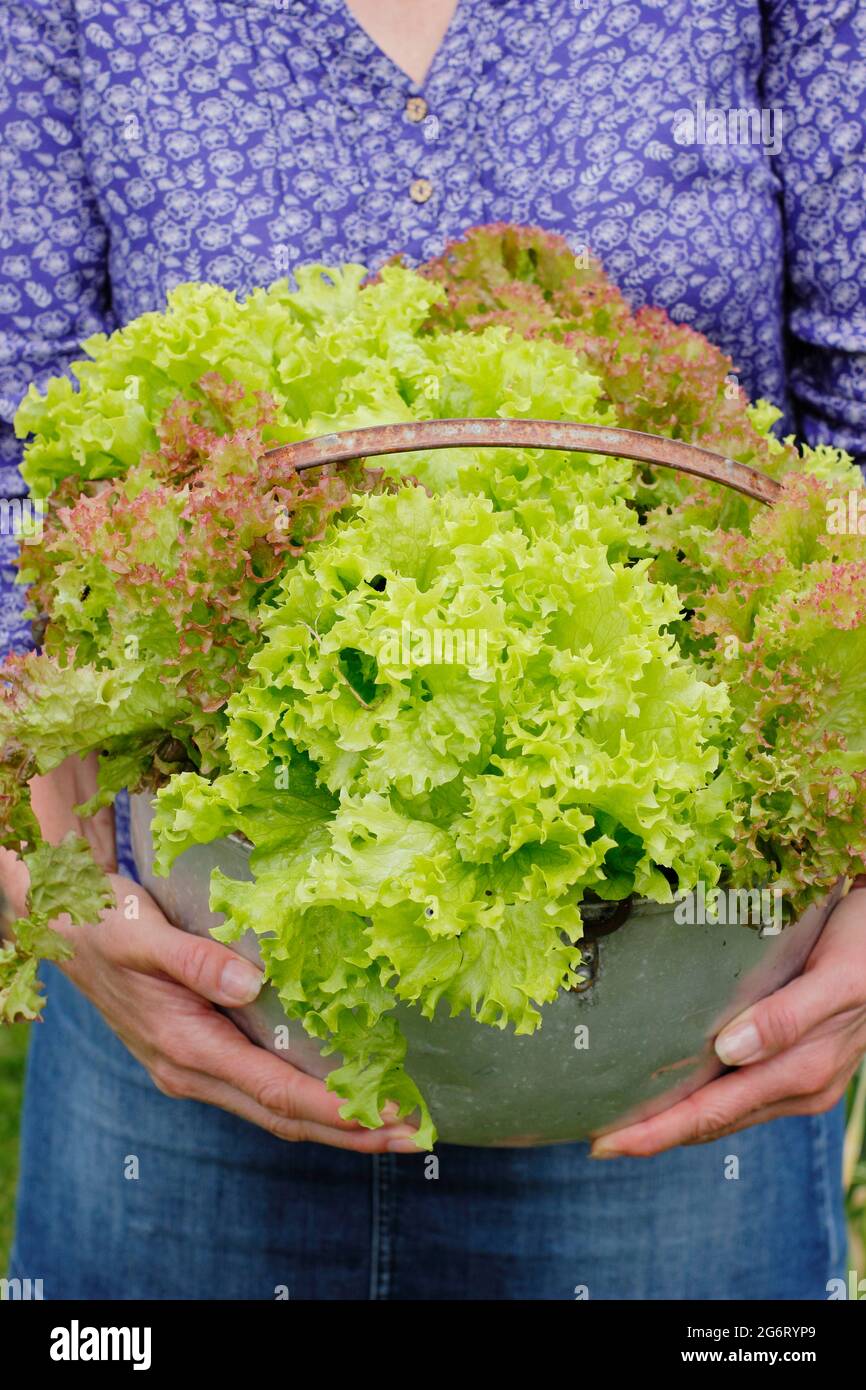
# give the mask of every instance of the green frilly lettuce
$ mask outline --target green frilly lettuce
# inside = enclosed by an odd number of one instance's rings
[[[610,561],[607,546],[588,528],[557,520],[553,503],[531,496],[507,510],[482,496],[411,488],[371,497],[283,576],[262,619],[263,644],[250,661],[249,676],[228,703],[227,747],[233,771],[212,781],[188,773],[158,794],[155,834],[163,871],[186,846],[240,827],[252,843],[253,883],[213,880],[211,906],[226,914],[225,936],[258,931],[268,971],[289,1014],[341,1052],[345,1065],[328,1082],[348,1098],[345,1112],[372,1124],[387,1099],[423,1109],[425,1138],[432,1133],[423,1103],[404,1068],[405,1044],[389,1012],[400,1001],[431,1017],[439,1002],[490,1025],[531,1033],[540,1023],[539,1007],[575,981],[583,894],[619,899],[635,892],[663,901],[707,872],[717,877],[720,843],[734,828],[725,806],[714,734],[729,708],[726,691],[705,681],[666,629],[679,611],[677,593],[648,579],[648,562]],[[316,768],[316,800],[308,799],[310,768]]]

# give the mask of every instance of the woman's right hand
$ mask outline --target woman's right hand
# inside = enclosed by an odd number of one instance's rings
[[[224,945],[186,933],[172,926],[147,892],[130,878],[109,874],[118,905],[104,914],[99,924],[74,927],[62,918],[54,924],[74,947],[75,955],[61,967],[145,1068],[159,1090],[170,1097],[196,1100],[221,1107],[286,1140],[317,1142],[365,1153],[418,1152],[411,1140],[413,1126],[392,1121],[393,1107],[385,1107],[385,1127],[372,1131],[339,1117],[340,1100],[321,1081],[306,1075],[286,1061],[251,1043],[215,1005],[236,1006],[253,1001],[262,986],[262,972]],[[133,894],[138,902],[138,919],[128,920],[121,907]]]

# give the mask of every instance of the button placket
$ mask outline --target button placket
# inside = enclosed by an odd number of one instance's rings
[[[427,100],[419,94],[411,94],[406,97],[404,109],[405,117],[417,130],[419,135],[426,143],[431,125],[436,123],[436,118],[431,116]],[[434,190],[433,182],[423,171],[423,153],[420,157],[421,169],[409,185],[409,195],[413,202],[420,205],[426,203],[432,195]]]

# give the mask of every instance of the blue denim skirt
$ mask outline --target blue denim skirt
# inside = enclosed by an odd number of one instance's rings
[[[722,1299],[824,1299],[829,1279],[845,1276],[846,1251],[841,1182],[842,1106],[822,1116],[784,1119],[705,1145],[679,1149],[649,1160],[588,1161],[586,1145],[487,1150],[442,1146],[435,1155],[362,1156],[315,1145],[286,1143],[219,1109],[163,1096],[89,1003],[57,971],[50,971],[46,1022],[33,1028],[23,1120],[22,1166],[11,1276],[42,1280],[45,1299]]]

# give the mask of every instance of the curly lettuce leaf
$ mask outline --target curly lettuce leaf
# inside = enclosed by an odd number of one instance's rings
[[[94,924],[115,901],[107,875],[94,863],[88,842],[70,831],[58,845],[42,843],[22,856],[30,875],[25,916],[10,923],[11,941],[0,944],[0,1023],[40,1017],[45,995],[36,974],[40,960],[64,961],[74,954],[66,938],[49,924],[60,916],[67,915],[72,925]]]
[[[295,292],[284,279],[243,299],[221,286],[204,283],[181,284],[170,292],[166,309],[143,314],[109,336],[97,334],[83,342],[89,358],[71,364],[76,386],[66,376],[52,380],[43,396],[32,386],[17,410],[15,426],[18,437],[35,436],[27,443],[22,471],[34,497],[48,497],[62,479],[96,480],[120,476],[158,447],[158,425],[179,396],[188,401],[208,401],[203,377],[239,387],[242,401],[266,396],[276,408],[266,434],[273,441],[304,437],[297,424],[317,412],[340,412],[346,394],[384,407],[399,400],[399,384],[387,367],[387,350],[417,331],[442,291],[413,274],[395,267],[386,268],[378,285],[361,290],[364,267],[350,265],[337,270],[312,265],[297,271]]]

